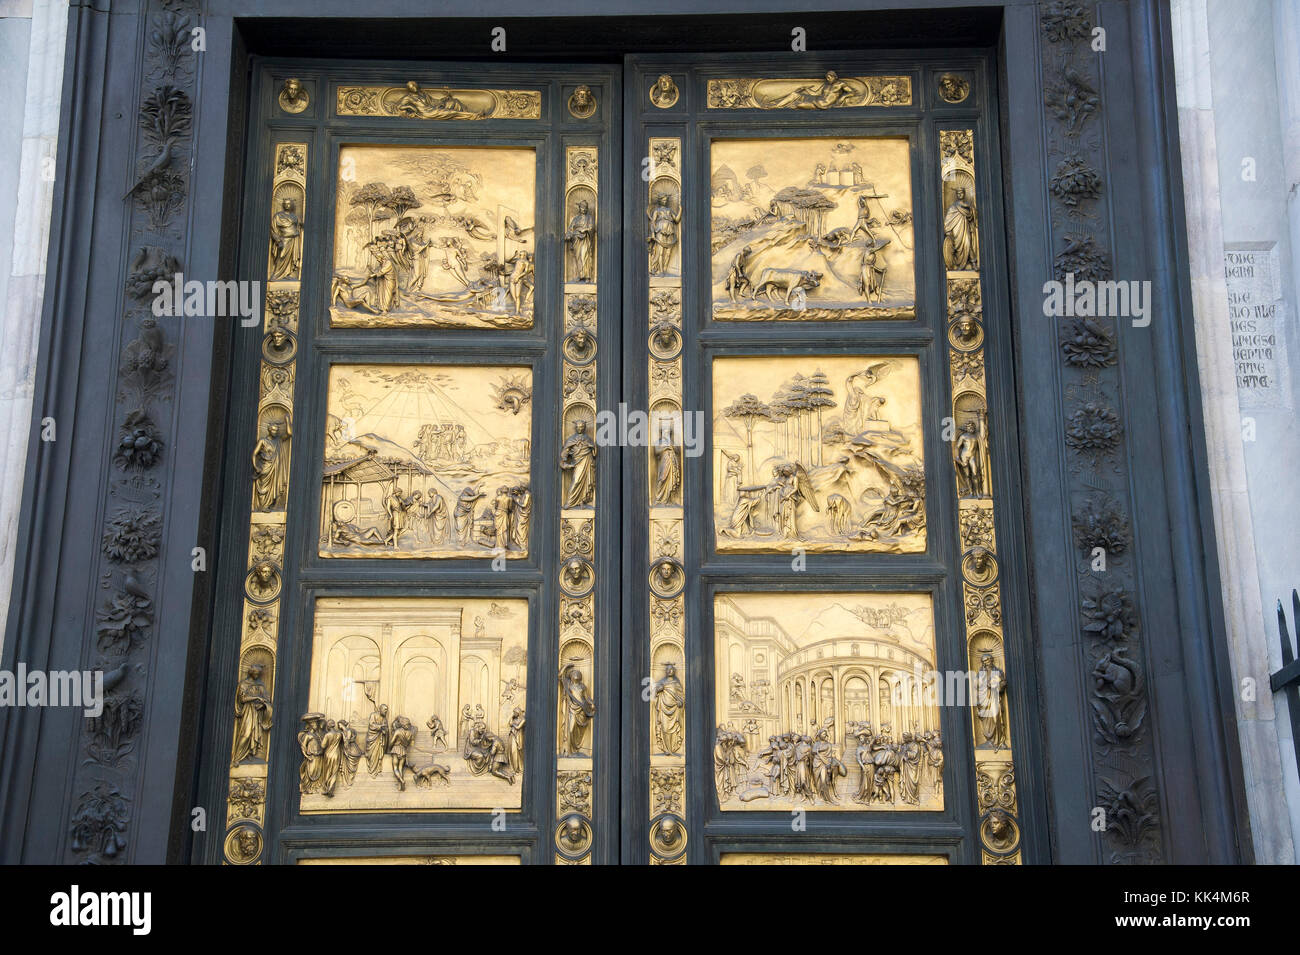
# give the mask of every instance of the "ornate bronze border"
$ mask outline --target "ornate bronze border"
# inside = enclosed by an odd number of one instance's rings
[[[651,864],[685,864],[687,860],[685,728],[685,642],[686,608],[683,542],[684,522],[683,496],[685,458],[682,445],[683,402],[682,293],[685,262],[680,246],[676,251],[677,267],[673,268],[674,252],[663,261],[652,250],[649,257],[648,410],[651,417],[648,447],[648,628],[649,774],[649,835]],[[648,142],[653,171],[648,212],[653,237],[657,197],[666,197],[675,234],[680,237],[683,191],[681,138],[651,138]],[[661,705],[675,710],[669,720],[679,722],[679,731],[660,732]],[[666,414],[670,431],[661,430]]]
[[[1003,628],[994,508],[984,347],[986,338],[981,289],[980,218],[973,201],[976,180],[973,129],[941,129],[939,137],[947,311],[947,355],[952,397],[951,417],[944,436],[952,442],[957,493],[966,656],[972,723],[981,859],[984,864],[1021,864],[1020,831],[1006,682],[1008,648]]]
[[[1142,629],[1130,515],[1133,511],[1132,485],[1122,423],[1123,392],[1117,323],[1108,318],[1059,318],[1062,427],[1069,471],[1065,474],[1077,560],[1075,571],[1083,682],[1090,687],[1092,823],[1104,862],[1123,864],[1168,862],[1162,827],[1154,747],[1148,710],[1146,653],[1139,639]],[[1047,228],[1057,282],[1111,280],[1113,259],[1106,245],[1111,229],[1104,177],[1107,151],[1102,122],[1100,57],[1090,51],[1096,19],[1089,6],[1067,0],[1038,5],[1050,212]]]
[[[593,442],[597,409],[598,300],[597,243],[593,235],[587,247],[592,257],[585,276],[580,262],[570,269],[568,250],[561,254],[560,277],[563,284],[565,313],[562,352],[560,436],[562,474],[560,488],[560,576],[557,645],[560,702],[557,708],[556,749],[556,825],[554,837],[557,864],[591,864],[594,835],[595,708],[594,697],[596,630],[596,501],[595,464],[598,451]],[[588,211],[597,209],[599,178],[597,146],[567,146],[565,150],[565,185],[562,215],[568,226],[568,208],[580,201],[588,202]],[[593,675],[585,687],[590,753],[572,752],[566,734],[565,712],[582,694],[581,686],[570,690],[569,674],[575,665]],[[583,490],[564,477],[577,457],[590,454],[591,488]]]
[[[292,423],[301,280],[301,248],[298,267],[284,272],[284,278],[268,283],[265,295],[262,359],[260,367],[256,446],[253,455],[253,482],[238,675],[223,855],[228,864],[260,864],[264,842],[262,831],[269,774],[270,746],[285,545],[289,459],[292,447]],[[282,141],[275,146],[272,189],[267,205],[281,204],[288,196],[300,210],[306,205],[307,144]],[[292,233],[293,220],[287,220],[280,233]],[[298,220],[298,239],[305,235]],[[273,217],[272,236],[278,234]]]
[[[112,416],[117,425],[104,479],[103,528],[99,544],[96,608],[85,642],[83,666],[104,672],[103,712],[82,722],[67,803],[65,854],[68,861],[101,864],[130,862],[133,839],[128,835],[142,771],[143,728],[150,705],[146,695],[157,653],[153,640],[163,572],[167,494],[175,464],[165,453],[176,440],[174,340],[178,316],[158,316],[151,307],[157,281],[171,282],[182,269],[187,243],[185,225],[192,200],[193,96],[197,86],[197,63],[190,41],[198,11],[186,1],[161,10],[142,5],[140,29],[150,37],[142,60],[132,183],[123,196],[134,247],[123,286],[117,356],[117,386]],[[189,555],[195,571],[206,570],[206,555]]]
[[[708,81],[706,102],[709,109],[774,109],[819,110],[847,108],[911,106],[913,101],[911,77],[906,75],[841,77],[833,71],[828,71],[823,78],[787,78],[783,77],[718,79]]]
[[[454,89],[444,86],[425,88],[410,80],[404,87],[367,86],[339,86],[336,92],[336,115],[390,117],[439,121],[474,121],[488,119],[540,119],[542,106],[541,92],[536,90]]]

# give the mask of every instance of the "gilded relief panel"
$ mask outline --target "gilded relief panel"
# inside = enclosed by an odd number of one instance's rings
[[[903,854],[847,854],[813,853],[746,852],[742,853],[721,853],[720,865],[948,865],[947,856],[937,855]]]
[[[841,77],[836,71],[828,71],[822,78],[750,78],[709,80],[707,86],[707,104],[709,109],[770,109],[823,110],[839,108],[908,106],[912,103],[911,78],[907,76],[877,76]]]
[[[377,116],[440,121],[474,121],[488,119],[536,119],[541,117],[541,93],[535,90],[453,89],[445,86],[422,88],[416,81],[409,81],[402,87],[368,86],[339,86],[336,97],[336,113],[340,116]]]
[[[508,855],[491,855],[463,854],[459,855],[339,857],[333,858],[306,858],[297,860],[297,865],[449,865],[470,866],[493,865],[521,865],[520,856]]]
[[[337,327],[530,328],[533,322],[536,150],[516,147],[424,146],[344,146],[340,151],[335,218],[334,273],[330,288],[330,323]]]
[[[528,629],[527,602],[521,599],[395,598],[319,598],[316,603],[310,675],[309,712],[302,717],[299,729],[301,810],[305,812],[520,809],[523,772]]]
[[[716,140],[711,147],[711,227],[713,319],[723,321],[915,319],[914,233],[909,141],[901,136],[876,138]]]
[[[715,711],[718,722],[713,771],[721,810],[939,811],[943,808],[943,747],[935,686],[926,677],[935,670],[935,639],[931,598],[923,594],[726,593],[715,597]]]
[[[532,498],[530,487],[532,378],[528,366],[408,365],[335,365],[330,368],[321,507],[320,555],[327,557],[457,558],[482,557],[524,558],[528,553]]]
[[[797,547],[810,552],[922,553],[926,546],[925,487],[921,426],[919,360],[904,356],[775,356],[715,359],[713,366],[714,519],[718,552],[789,552]]]

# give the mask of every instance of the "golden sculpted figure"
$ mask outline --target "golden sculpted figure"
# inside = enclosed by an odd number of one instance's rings
[[[586,421],[578,420],[574,426],[574,433],[565,442],[561,451],[560,468],[569,474],[569,489],[564,501],[564,506],[569,508],[588,506],[594,501],[595,491],[597,448],[593,439],[586,432]]]
[[[650,98],[654,106],[663,109],[669,108],[675,104],[679,97],[679,90],[671,76],[667,74],[661,74],[652,87],[650,93]]]
[[[654,685],[653,692],[655,723],[655,742],[659,752],[671,755],[680,755],[684,734],[685,689],[677,675],[675,664],[667,662],[664,667],[664,676]]]
[[[378,776],[382,770],[383,758],[388,748],[389,739],[388,708],[386,704],[380,704],[372,714],[369,720],[366,738],[366,746],[367,768],[370,776]]]
[[[253,504],[255,510],[264,511],[284,506],[289,480],[289,458],[288,443],[290,435],[290,426],[287,419],[273,419],[267,423],[264,436],[257,442],[252,455],[252,464],[254,476]]]
[[[297,735],[303,759],[299,769],[300,783],[300,792],[305,794],[323,792],[324,774],[324,764],[322,740],[324,715],[319,713],[308,713],[301,718],[305,728]]]
[[[955,189],[953,201],[949,204],[944,217],[944,237],[943,252],[946,265],[949,270],[959,271],[979,269],[979,257],[976,215],[974,207],[966,197],[966,189],[960,186]]]
[[[977,672],[975,682],[975,716],[979,740],[977,746],[998,749],[1009,747],[1009,735],[1007,727],[1006,698],[1006,677],[1004,671],[995,665],[992,653],[983,653],[980,659],[980,668]]]
[[[287,78],[278,97],[278,103],[285,112],[292,114],[297,114],[302,112],[309,106],[310,100],[307,90],[303,87],[300,80],[296,78]]]
[[[251,664],[246,671],[246,677],[238,685],[235,704],[236,736],[232,758],[232,767],[248,759],[255,759],[262,756],[267,732],[272,724],[272,710],[267,689],[262,680],[264,669],[261,664]]]
[[[862,93],[848,82],[841,80],[835,71],[828,71],[823,80],[795,89],[771,103],[769,108],[815,109],[822,110],[830,108],[845,100],[844,105],[849,105],[854,101],[861,98]]]
[[[660,434],[655,444],[654,450],[656,469],[653,496],[653,504],[674,504],[679,502],[682,479],[682,465],[678,449],[672,435],[672,425],[667,422],[661,422]]]
[[[408,81],[405,91],[397,100],[396,111],[401,115],[417,118],[430,119],[465,118],[479,118],[480,114],[467,108],[449,89],[444,88],[432,91],[421,89],[415,81]]]
[[[589,203],[585,200],[578,201],[575,214],[570,221],[564,238],[573,255],[575,267],[575,280],[579,282],[591,282],[593,278],[595,255],[596,228],[594,215],[591,214]]]
[[[670,272],[673,254],[678,242],[678,227],[682,217],[681,208],[674,210],[671,203],[671,197],[667,194],[658,194],[648,212],[650,231],[648,238],[649,252],[649,269],[652,275],[661,275]]]
[[[302,251],[302,223],[295,211],[295,201],[286,198],[282,201],[280,210],[273,217],[271,231],[270,264],[268,279],[273,280],[298,278]]]
[[[583,751],[595,711],[595,706],[581,671],[575,663],[565,663],[559,675],[562,715],[560,746],[560,754],[565,756],[580,755]]]

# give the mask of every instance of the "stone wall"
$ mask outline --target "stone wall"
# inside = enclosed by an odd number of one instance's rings
[[[1290,618],[1290,590],[1300,586],[1300,481],[1300,427],[1296,417],[1300,340],[1296,319],[1300,216],[1300,48],[1300,14],[1289,0],[1173,0],[1174,36],[1181,148],[1199,368],[1203,396],[1223,596],[1236,692],[1236,706],[1256,861],[1263,863],[1294,863],[1300,836],[1300,787],[1285,700],[1269,691],[1268,674],[1281,665],[1274,606],[1282,598]]]
[[[0,99],[0,489],[0,621],[6,617],[13,574],[23,476],[26,464],[51,212],[68,9],[66,0],[0,0],[0,88],[6,92]]]

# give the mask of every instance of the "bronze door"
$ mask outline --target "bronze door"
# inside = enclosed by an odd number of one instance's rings
[[[267,63],[254,76],[242,274],[266,280],[263,328],[236,338],[233,394],[258,397],[232,403],[229,445],[226,593],[242,594],[219,609],[213,666],[216,703],[209,785],[224,806],[224,841],[208,855],[230,863],[391,860],[481,862],[617,861],[617,730],[618,448],[596,447],[595,412],[617,403],[620,198],[616,170],[620,71],[613,68]]]
[[[627,577],[646,584],[629,593],[624,618],[630,749],[624,763],[624,800],[645,828],[625,826],[623,859],[644,864],[1015,863],[1022,861],[1018,762],[1027,688],[1010,679],[1007,640],[1027,657],[1016,572],[1020,542],[1004,501],[1015,501],[1009,356],[997,207],[993,81],[986,62],[970,56],[887,54],[869,57],[648,57],[631,59],[625,81],[628,231],[645,230],[648,245],[625,244],[625,381],[630,406],[652,412],[650,447],[625,469],[625,513],[646,536],[631,539]]]
[[[804,66],[731,59],[631,59],[621,67],[263,62],[254,73],[240,276],[265,282],[262,326],[235,334],[220,594],[213,643],[209,745],[202,786],[223,808],[223,828],[205,857],[234,864],[389,861],[478,863],[1017,862],[1021,856],[1015,759],[1023,688],[1005,679],[1019,593],[1004,582],[1017,557],[1016,528],[1001,525],[1012,468],[1010,401],[991,371],[1006,368],[1006,336],[987,304],[1001,302],[988,65],[927,54]],[[943,683],[958,672],[971,695],[954,706]]]

